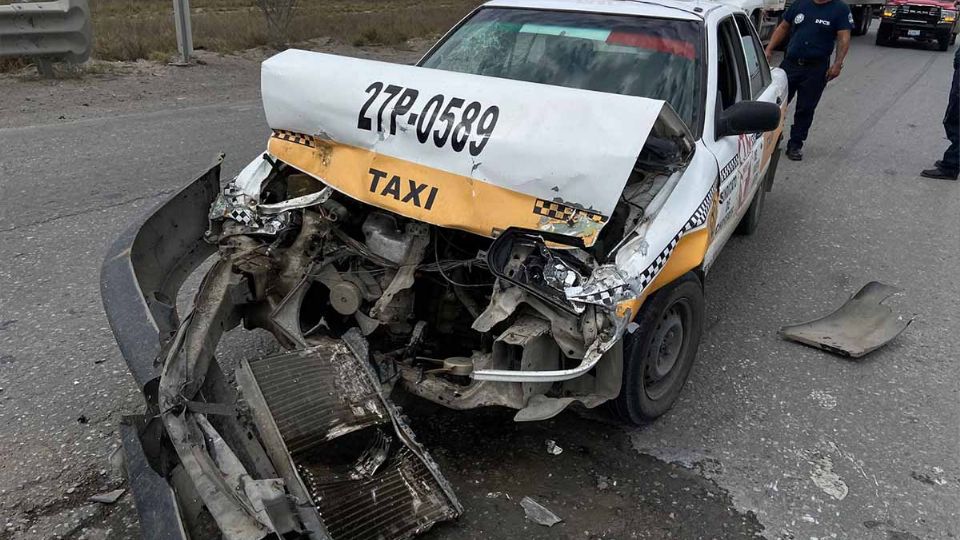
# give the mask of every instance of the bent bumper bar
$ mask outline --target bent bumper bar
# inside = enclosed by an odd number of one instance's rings
[[[155,394],[154,389],[160,373],[159,355],[162,347],[175,333],[179,323],[176,307],[177,292],[188,275],[216,250],[203,239],[208,226],[208,209],[220,191],[220,173],[223,156],[221,154],[209,170],[157,207],[143,219],[132,224],[110,247],[101,268],[101,295],[107,317],[123,357],[139,387],[149,396]]]
[[[164,345],[175,333],[179,323],[176,307],[177,292],[188,275],[215,251],[215,247],[203,241],[208,225],[208,209],[220,190],[221,154],[210,169],[127,228],[109,248],[101,269],[101,294],[106,315],[125,362],[148,403],[155,403],[161,367],[160,353]],[[187,538],[176,495],[165,480],[148,465],[140,437],[142,422],[128,422],[120,427],[128,466],[128,478],[140,519],[143,539],[178,540]]]

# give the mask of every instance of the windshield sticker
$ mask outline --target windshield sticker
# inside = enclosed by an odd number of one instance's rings
[[[569,27],[526,23],[520,28],[519,33],[525,33],[558,36],[590,40],[604,42],[611,35],[611,30],[588,28]]]
[[[650,34],[627,32],[612,32],[606,41],[606,43],[627,46],[649,50],[679,56],[691,60],[695,60],[696,56],[696,51],[693,43],[659,36]]]

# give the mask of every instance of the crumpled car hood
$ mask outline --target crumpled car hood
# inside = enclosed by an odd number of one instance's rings
[[[266,119],[272,130],[268,152],[357,200],[424,222],[492,237],[512,226],[580,237],[590,246],[614,209],[650,131],[665,107],[663,101],[335,56],[290,49],[262,63],[262,93]]]

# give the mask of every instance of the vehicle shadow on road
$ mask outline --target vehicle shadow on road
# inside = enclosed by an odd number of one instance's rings
[[[638,453],[630,444],[626,428],[569,411],[545,422],[517,423],[512,420],[514,411],[499,408],[453,411],[406,395],[397,397],[420,440],[428,447],[466,509],[459,520],[437,526],[425,538],[665,538],[745,538],[763,529],[753,514],[743,515],[734,510],[728,494],[696,472]],[[549,528],[526,520],[518,502],[528,495],[565,521]],[[563,451],[555,456],[547,451],[547,440],[554,441]]]

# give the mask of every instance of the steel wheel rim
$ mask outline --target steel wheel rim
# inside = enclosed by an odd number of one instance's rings
[[[686,352],[688,330],[691,322],[690,318],[691,312],[688,304],[685,299],[679,299],[666,310],[654,330],[647,356],[644,363],[643,378],[643,389],[648,398],[655,401],[667,394],[678,376],[681,359]]]

